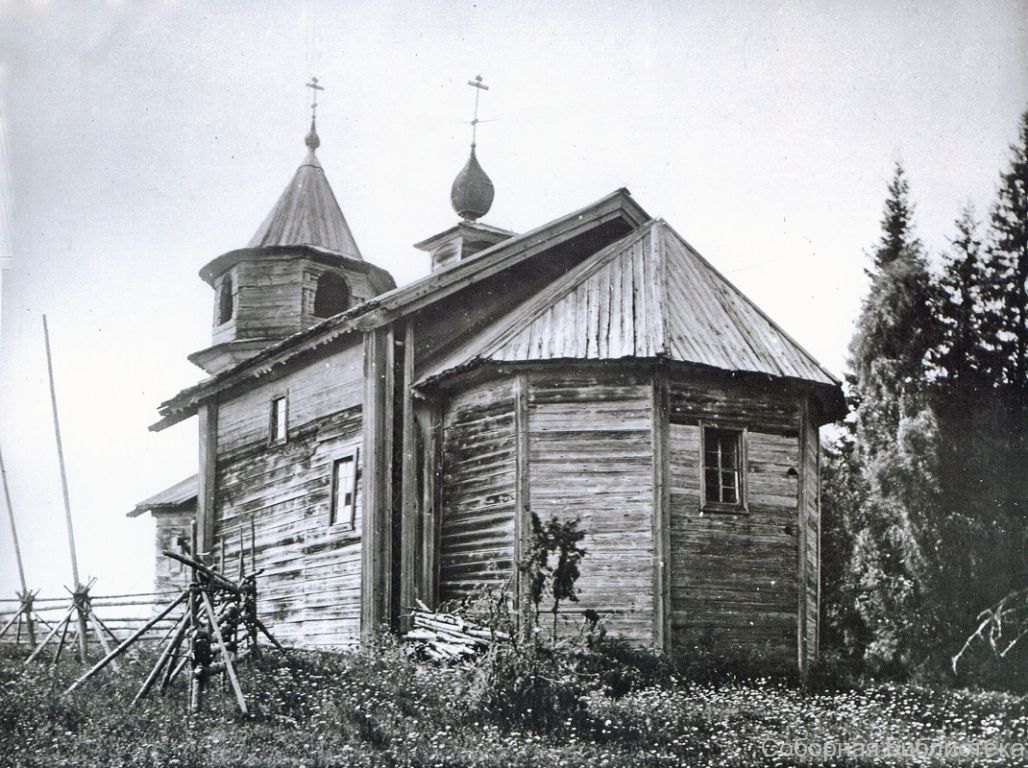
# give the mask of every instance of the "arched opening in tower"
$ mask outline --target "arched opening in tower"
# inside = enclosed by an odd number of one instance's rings
[[[218,321],[219,325],[227,322],[233,317],[233,288],[231,276],[226,276],[222,282],[219,293],[218,308]]]
[[[348,309],[350,294],[349,288],[344,278],[336,273],[326,272],[319,277],[316,289],[314,303],[314,316],[321,318],[327,318]]]

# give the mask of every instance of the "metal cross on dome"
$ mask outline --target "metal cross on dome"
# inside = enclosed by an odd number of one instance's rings
[[[475,94],[475,102],[474,117],[471,123],[473,129],[472,142],[472,148],[476,147],[477,135],[477,126],[480,121],[478,118],[479,98],[482,90],[489,90],[489,86],[483,83],[483,77],[479,74],[472,80],[467,81],[468,85],[476,89]]]
[[[311,106],[312,112],[312,122],[316,119],[317,97],[317,92],[326,90],[323,86],[319,85],[319,80],[317,76],[312,76],[311,81],[304,85],[312,90],[312,102]]]

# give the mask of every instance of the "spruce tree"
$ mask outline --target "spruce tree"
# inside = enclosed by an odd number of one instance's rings
[[[994,379],[1015,388],[1022,406],[1028,393],[1028,287],[1028,111],[1024,111],[1020,120],[1018,143],[1011,145],[1012,156],[1009,170],[1001,175],[1001,183],[990,217],[992,241],[989,260],[990,288],[986,298],[992,305],[992,321],[986,329],[987,341],[996,353],[993,363]]]
[[[955,222],[956,236],[950,240],[951,249],[943,254],[941,275],[934,295],[937,301],[936,313],[940,326],[939,344],[933,355],[934,372],[944,389],[965,391],[986,385],[982,371],[983,363],[982,334],[985,321],[983,292],[988,290],[988,278],[986,273],[982,243],[978,233],[980,222],[976,220],[973,208],[968,204]]]
[[[933,312],[935,302],[923,247],[913,232],[913,209],[909,199],[909,187],[902,167],[897,164],[885,204],[881,238],[873,251],[869,293],[862,306],[851,348],[851,362],[856,382],[856,440],[868,492],[854,520],[852,567],[855,573],[857,610],[870,634],[866,659],[879,668],[898,671],[922,665],[930,654],[930,641],[938,622],[931,595],[936,574],[938,523],[936,518],[938,434],[927,381],[929,354],[937,346],[939,331]]]

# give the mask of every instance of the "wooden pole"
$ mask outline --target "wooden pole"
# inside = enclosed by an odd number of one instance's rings
[[[21,611],[25,613],[26,627],[30,646],[35,646],[36,640],[32,612],[31,597],[27,587],[20,548],[4,462],[0,451],[0,476],[3,484],[4,496],[9,518],[14,548],[21,587],[20,597],[22,601]]]
[[[42,642],[24,663],[28,664],[33,661],[54,636],[55,635],[60,624],[57,624],[50,632]],[[75,604],[69,608],[64,620],[69,620],[72,615],[76,610]]]
[[[55,435],[58,455],[69,546],[73,578],[73,584],[76,591],[80,590],[81,584],[78,568],[70,501],[59,421],[55,384],[53,375],[52,358],[46,314],[42,318],[43,322],[45,346]],[[85,614],[82,610],[78,610],[78,622],[79,628],[78,637],[80,657],[84,662],[87,656],[86,639],[87,626]]]
[[[188,597],[190,592],[186,591],[177,598],[155,617],[125,640],[110,654],[102,659],[64,691],[63,695],[70,693],[112,661],[147,631],[163,619]]]
[[[64,646],[67,633],[70,623],[71,616],[70,614],[63,620],[63,627],[56,651],[51,666],[56,666],[58,663]]]
[[[177,648],[189,626],[189,616],[188,611],[180,620],[172,639],[163,650],[151,672],[129,706],[135,705],[142,697],[146,696],[156,681],[166,664],[170,665],[170,659],[172,654]]]
[[[232,663],[231,657],[225,643],[212,605],[206,592],[201,591],[200,595],[209,620],[211,624],[213,634],[221,651],[222,659],[240,710],[244,715],[248,715],[248,709]]]
[[[5,500],[10,522],[14,547],[22,592],[27,594],[27,589],[19,543],[15,522],[4,462],[3,461],[2,452],[0,452],[0,475],[2,477]]]

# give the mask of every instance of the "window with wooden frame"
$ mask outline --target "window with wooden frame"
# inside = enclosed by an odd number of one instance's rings
[[[274,397],[271,402],[269,424],[269,440],[272,444],[285,443],[288,436],[288,416],[287,399],[285,395]]]
[[[358,464],[359,450],[355,447],[350,453],[333,461],[331,498],[328,522],[330,526],[339,524],[354,530],[356,521],[356,505],[358,474]]]
[[[703,461],[702,470],[703,508],[710,511],[746,512],[745,493],[745,430],[708,426],[703,426]]]

